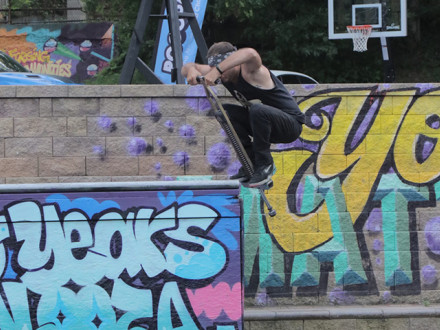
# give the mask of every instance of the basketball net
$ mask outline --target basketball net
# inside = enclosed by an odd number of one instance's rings
[[[353,40],[353,51],[359,52],[363,52],[367,50],[367,42],[371,34],[372,30],[372,26],[370,25],[359,25],[357,26],[347,26],[347,30],[348,32],[351,36]]]

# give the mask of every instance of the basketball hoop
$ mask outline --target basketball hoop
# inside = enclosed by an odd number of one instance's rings
[[[372,26],[370,25],[358,25],[356,26],[348,26],[346,27],[348,32],[351,36],[353,40],[353,51],[362,52],[366,51],[367,49],[367,42],[371,34],[372,30]]]

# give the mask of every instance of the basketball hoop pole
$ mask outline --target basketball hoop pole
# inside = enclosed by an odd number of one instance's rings
[[[380,37],[381,46],[382,50],[383,63],[384,75],[384,82],[389,83],[391,83],[395,81],[395,73],[393,64],[390,58],[388,44],[387,46],[387,41],[386,37]]]

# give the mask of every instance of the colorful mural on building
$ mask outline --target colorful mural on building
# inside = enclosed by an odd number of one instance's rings
[[[248,296],[255,297],[258,304],[271,304],[274,297],[285,296],[292,297],[294,303],[311,302],[327,304],[408,302],[439,301],[433,294],[438,287],[440,227],[438,206],[440,165],[437,144],[439,136],[440,120],[438,108],[440,89],[427,83],[409,87],[395,89],[388,85],[316,91],[299,102],[307,117],[307,123],[299,141],[292,144],[274,146],[273,154],[279,171],[274,177],[275,188],[266,195],[279,214],[273,218],[251,213],[245,219],[245,259],[246,292]],[[256,210],[262,207],[256,192],[244,192],[245,208]],[[253,237],[258,231],[259,239]]]
[[[5,25],[0,28],[0,49],[8,54],[32,72],[37,73],[56,75],[71,78],[75,83],[80,83],[93,76],[107,66],[113,57],[114,45],[114,25],[110,23],[73,23],[69,24],[22,25]]]
[[[231,330],[242,329],[242,309],[240,210],[236,189],[201,190],[76,192],[0,194],[0,262],[1,276],[0,323],[2,329],[174,329],[196,329]]]
[[[309,85],[293,87],[291,91],[308,119],[298,142],[271,146],[277,170],[273,178],[275,185],[267,194],[278,215],[267,218],[257,190],[243,188],[240,193],[242,198],[244,245],[244,285],[245,303],[250,305],[293,304],[325,305],[338,304],[439,303],[440,237],[440,219],[438,203],[440,195],[438,140],[440,136],[440,84],[418,84]],[[239,165],[232,148],[220,126],[213,116],[201,86],[134,87],[127,86],[122,97],[120,88],[116,86],[115,95],[75,97],[60,96],[46,99],[13,96],[2,103],[4,144],[4,158],[0,158],[0,169],[9,182],[31,180],[69,182],[73,181],[170,180],[200,178],[210,180],[223,179],[237,171]],[[232,101],[221,86],[216,86],[220,98],[226,102]],[[74,93],[78,86],[69,86]]]
[[[276,217],[267,217],[257,190],[242,188],[245,246],[244,279],[247,302],[262,305],[274,303],[279,297],[290,298],[282,303],[293,304],[320,304],[373,303],[439,301],[433,293],[438,289],[438,273],[440,269],[440,219],[437,202],[440,198],[440,163],[437,143],[440,136],[439,86],[431,84],[402,85],[372,84],[365,86],[327,88],[317,85],[302,86],[310,93],[302,93],[297,102],[308,118],[300,139],[291,144],[273,145],[272,153],[278,170],[274,177],[274,188],[267,192],[268,199],[277,212]],[[204,97],[200,86],[188,87],[185,102],[196,115],[187,115],[186,121],[164,115],[170,112],[159,98],[147,99],[143,109],[154,127],[163,126],[162,135],[154,136],[156,140],[143,138],[142,132],[151,130],[145,126],[133,131],[137,136],[130,139],[126,152],[132,156],[149,156],[172,155],[172,163],[151,162],[151,173],[157,173],[159,179],[173,180],[174,167],[180,168],[183,174],[198,174],[194,169],[203,157],[211,175],[234,174],[239,166],[231,147],[216,121],[211,127],[205,119],[206,128],[193,116],[212,117],[210,106]],[[112,118],[100,117],[97,124],[104,130],[121,129]],[[170,144],[172,134],[177,134],[182,142],[176,146]],[[204,143],[204,156],[195,148]],[[136,119],[131,117],[130,126],[136,126]]]
[[[324,88],[317,85],[302,86],[310,91],[309,95],[298,99],[300,107],[308,119],[300,139],[294,143],[274,145],[272,150],[278,172],[273,176],[275,187],[266,194],[277,212],[275,217],[266,216],[257,190],[242,188],[245,243],[245,294],[257,305],[273,304],[279,297],[290,298],[282,303],[295,304],[309,303],[322,304],[373,303],[439,301],[433,294],[438,288],[440,225],[438,210],[440,169],[437,148],[440,125],[438,107],[440,88],[431,84],[397,87],[385,84],[364,87]],[[225,141],[217,141],[206,147],[206,161],[213,173],[235,173],[238,167],[231,146]],[[202,114],[209,114],[209,105],[195,97],[202,94],[198,86],[188,90],[186,103]],[[182,138],[197,140],[196,128],[185,125],[178,130]],[[179,165],[191,166],[192,153],[186,152]],[[160,104],[155,104],[155,113],[160,113]]]

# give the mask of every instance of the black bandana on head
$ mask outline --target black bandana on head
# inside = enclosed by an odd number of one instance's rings
[[[232,51],[218,54],[208,57],[208,65],[211,67],[213,67],[219,64],[233,53],[236,51],[234,50]]]

